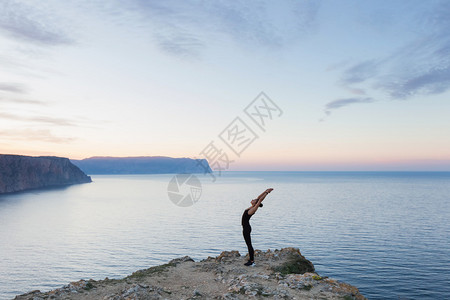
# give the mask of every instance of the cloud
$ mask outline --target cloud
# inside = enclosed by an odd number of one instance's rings
[[[43,105],[47,105],[48,103],[43,101],[37,100],[28,99],[16,98],[8,98],[0,97],[0,103],[13,103],[24,104]]]
[[[358,103],[370,103],[375,102],[371,95],[376,94],[385,98],[396,100],[405,100],[419,95],[426,96],[445,93],[450,90],[450,17],[450,2],[442,1],[433,6],[423,10],[419,10],[420,14],[411,18],[419,29],[414,37],[394,51],[381,57],[362,60],[349,66],[347,61],[335,65],[329,70],[343,69],[338,83],[353,95],[369,95],[365,98],[357,98],[339,99],[325,104],[324,112],[328,115],[334,110],[346,106]]]
[[[14,55],[6,55],[0,52],[0,61],[1,71],[6,72],[13,74],[17,74],[20,76],[32,77],[36,78],[36,77],[40,78],[43,77],[37,74],[41,72],[34,67],[32,62],[20,56],[16,56],[18,51],[15,51]]]
[[[158,47],[163,51],[171,55],[199,57],[212,42],[218,39],[228,39],[235,42],[240,46],[253,48],[258,47],[278,48],[298,41],[300,37],[307,35],[314,26],[319,7],[321,1],[299,1],[285,2],[281,5],[270,1],[209,1],[201,2],[188,0],[184,1],[163,1],[157,2],[151,1],[134,0],[121,3],[114,9],[107,9],[109,16],[121,23],[138,20],[141,26],[146,29],[144,34],[152,36]],[[105,10],[104,4],[98,4],[97,9]]]
[[[18,41],[35,45],[54,46],[73,43],[71,26],[77,26],[78,20],[66,20],[71,17],[67,12],[88,12],[87,17],[94,16],[105,21],[105,26],[110,26],[112,22],[120,26],[132,26],[132,34],[139,34],[141,38],[149,39],[162,51],[171,55],[186,57],[198,57],[217,40],[234,41],[238,46],[252,48],[280,48],[297,42],[313,31],[321,0],[287,1],[282,4],[267,0],[257,0],[250,2],[242,0],[234,1],[198,1],[194,0],[178,1],[147,1],[141,0],[119,1],[103,1],[97,0],[72,2],[26,2],[15,0],[5,0],[0,2],[0,31]]]
[[[366,95],[366,94],[365,90],[358,88],[348,88],[348,91],[353,94],[356,95]]]
[[[374,60],[368,60],[353,65],[345,70],[340,81],[344,86],[348,85],[363,82],[373,77],[377,74],[379,64]]]
[[[20,2],[9,0],[0,2],[0,30],[4,32],[14,39],[41,45],[60,45],[72,43],[72,40],[65,34],[61,31],[61,25],[50,19],[49,14],[44,13],[36,7],[30,7]]]
[[[74,126],[76,125],[72,121],[65,119],[61,118],[57,118],[45,116],[23,116],[9,113],[5,112],[0,112],[0,119],[6,119],[10,120],[23,121],[41,123],[53,125],[64,126]]]
[[[369,88],[374,92],[381,92],[393,99],[407,99],[419,95],[431,95],[444,93],[450,90],[450,17],[450,2],[442,1],[430,9],[423,11],[421,15],[417,16],[414,21],[424,28],[416,37],[386,56],[378,59],[369,59],[356,63],[344,70],[341,75],[340,84],[347,88],[356,88],[355,85],[362,85]]]
[[[54,143],[65,143],[72,142],[77,139],[70,137],[59,137],[52,134],[50,130],[44,130],[22,129],[11,129],[6,131],[0,131],[0,137],[3,139],[13,140],[36,141],[40,141]]]
[[[430,95],[443,93],[450,89],[450,65],[441,67],[434,66],[429,70],[425,70],[416,75],[409,75],[400,76],[392,80],[382,80],[375,85],[375,87],[384,90],[392,97],[398,99],[406,99],[412,96],[420,94],[423,95]]]
[[[27,93],[28,90],[23,84],[15,83],[0,82],[0,91],[2,91],[16,93],[22,94]]]
[[[177,33],[178,32],[174,32],[166,34],[159,34],[155,36],[155,38],[161,50],[173,55],[180,56],[197,57],[202,50],[205,46],[198,38],[193,35]]]
[[[65,126],[75,126],[75,124],[71,121],[66,119],[50,117],[46,116],[38,116],[34,117],[30,117],[26,119],[35,122],[45,123],[54,125]]]
[[[330,115],[333,110],[340,109],[340,108],[354,104],[361,103],[372,103],[376,101],[372,98],[368,97],[364,98],[354,98],[338,99],[330,102],[325,105],[325,107],[324,112],[325,110],[326,115]]]

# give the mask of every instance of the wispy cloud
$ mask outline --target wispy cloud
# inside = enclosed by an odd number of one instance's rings
[[[48,142],[53,143],[65,143],[72,142],[77,139],[70,137],[61,137],[53,135],[51,131],[43,129],[44,130],[22,129],[11,129],[6,131],[0,131],[0,136],[2,140],[6,139],[11,140],[36,141]]]
[[[23,121],[41,123],[53,125],[64,126],[76,126],[76,124],[72,121],[67,119],[59,118],[44,116],[28,116],[13,114],[5,112],[0,112],[0,119],[6,119],[8,120]]]
[[[11,37],[18,40],[41,45],[59,45],[72,43],[72,40],[61,30],[61,26],[49,18],[48,14],[37,10],[37,7],[31,7],[21,2],[10,0],[0,1],[0,29]]]
[[[371,92],[381,92],[393,99],[407,99],[419,95],[426,95],[440,94],[450,90],[450,1],[440,1],[434,8],[425,11],[414,20],[426,29],[414,39],[404,45],[395,51],[379,59],[368,59],[354,64],[343,71],[339,82],[346,88],[358,88],[358,84],[370,88]]]
[[[353,94],[356,95],[366,95],[366,93],[364,89],[358,88],[348,88],[348,91]]]
[[[345,70],[340,81],[344,86],[360,83],[372,78],[377,75],[378,69],[380,62],[373,60],[367,60],[353,65]]]
[[[201,40],[195,36],[187,33],[183,33],[174,31],[169,33],[154,35],[160,48],[164,51],[170,54],[178,56],[197,57],[202,50],[205,46]]]
[[[66,10],[77,9],[81,12],[87,10],[107,22],[114,22],[119,25],[134,26],[131,34],[139,34],[153,42],[164,52],[174,56],[191,57],[199,57],[214,41],[223,40],[235,41],[240,47],[279,48],[299,41],[313,30],[321,1],[316,0],[288,1],[281,5],[270,0],[242,1],[198,1],[194,0],[178,1],[146,1],[138,0],[105,2],[100,0],[80,1],[76,3],[54,4],[44,3],[37,5],[16,0],[0,1],[0,31],[20,42],[30,43],[34,45],[54,46],[74,43],[73,33],[59,15]],[[71,20],[76,27],[77,20]]]
[[[23,104],[42,105],[47,105],[48,103],[48,102],[37,100],[28,99],[20,98],[14,98],[4,97],[0,97],[0,103],[12,103]]]
[[[317,13],[320,5],[320,1],[302,1],[284,2],[282,6],[271,1],[213,1],[201,2],[188,0],[184,1],[162,1],[158,2],[150,1],[133,0],[131,1],[123,2],[114,9],[107,10],[112,18],[116,18],[118,22],[123,22],[125,18],[130,18],[134,21],[138,20],[146,30],[145,35],[151,35],[159,48],[169,54],[179,56],[188,56],[199,57],[208,47],[210,42],[225,37],[243,46],[260,47],[279,47],[296,42],[302,37],[309,33],[310,29],[314,27]],[[105,10],[104,5],[100,4],[99,9]],[[277,14],[271,13],[278,10]]]
[[[333,110],[340,109],[340,108],[354,104],[363,103],[371,103],[376,101],[372,98],[368,97],[364,98],[354,98],[338,99],[330,102],[325,105],[325,107],[324,111],[326,115],[330,115]]]
[[[22,84],[18,83],[12,83],[4,82],[0,82],[0,91],[16,93],[23,94],[28,92],[28,90],[26,86]]]
[[[413,41],[388,58],[386,63],[383,67],[387,69],[385,73],[373,78],[374,83],[372,88],[386,92],[391,98],[398,99],[406,99],[418,95],[430,95],[443,93],[450,90],[450,21],[448,21],[445,27],[443,22],[438,26],[434,26],[434,32],[422,39]],[[448,11],[450,14],[450,3],[448,3]]]
[[[371,95],[377,94],[377,99],[381,95],[384,99],[403,100],[419,95],[426,96],[443,93],[450,90],[450,17],[450,2],[446,1],[436,2],[434,7],[424,10],[413,18],[415,23],[420,23],[424,30],[419,33],[407,43],[382,57],[366,59],[349,65],[347,61],[337,64],[329,68],[330,71],[342,69],[338,83],[353,95],[368,95],[364,98],[352,98],[335,100],[325,104],[324,112],[329,116],[333,110],[359,103],[371,103],[376,101]]]

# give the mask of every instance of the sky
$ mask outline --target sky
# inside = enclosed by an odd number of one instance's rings
[[[155,1],[133,0],[21,1],[0,0],[0,154],[50,155],[81,159],[94,156],[159,156],[208,158],[211,164],[224,170],[349,171],[450,171],[450,1],[228,1]]]

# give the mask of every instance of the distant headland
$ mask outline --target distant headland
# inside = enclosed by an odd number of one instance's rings
[[[67,158],[60,157],[46,156],[35,157],[18,155],[0,154],[0,194],[16,192],[33,189],[51,187],[62,186],[74,184],[87,183],[92,182],[91,178],[84,173]]]
[[[212,171],[206,159],[177,158],[158,156],[144,156],[140,157],[93,157],[80,160],[70,160],[87,174],[92,175],[105,174],[163,174],[186,173],[208,173]]]

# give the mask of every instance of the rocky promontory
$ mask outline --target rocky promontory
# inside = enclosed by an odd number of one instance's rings
[[[50,299],[102,299],[106,300],[139,299],[348,299],[365,299],[354,286],[317,274],[312,263],[303,256],[297,248],[284,248],[280,250],[256,251],[255,256],[256,265],[249,267],[243,265],[247,258],[240,255],[238,251],[225,251],[216,257],[212,257],[196,262],[188,256],[172,260],[166,264],[138,271],[122,279],[86,280],[77,281],[55,290],[47,292],[34,291],[15,297],[16,300],[31,299],[35,300]]]
[[[8,155],[0,154],[0,194],[16,192],[32,189],[67,185],[91,182],[91,178],[84,173],[76,166],[72,164],[68,158],[46,156],[36,157],[16,155]]]

